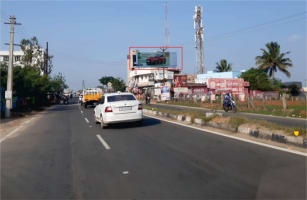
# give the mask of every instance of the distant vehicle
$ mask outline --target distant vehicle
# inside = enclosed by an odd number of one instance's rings
[[[225,112],[229,112],[227,111],[231,110],[234,112],[237,112],[237,109],[235,101],[231,99],[232,100],[226,101],[224,100],[223,104],[223,108]]]
[[[99,103],[94,110],[94,118],[97,124],[100,122],[101,128],[105,128],[110,124],[128,122],[136,122],[141,124],[143,119],[143,114],[142,105],[135,97],[132,93],[124,92],[120,92],[116,93],[107,93],[103,95]]]
[[[162,64],[166,64],[166,57],[165,57],[161,54],[156,54],[155,56],[147,58],[146,61],[147,65],[155,65]]]
[[[91,105],[94,106],[96,106],[101,98],[103,94],[102,89],[98,88],[91,88],[89,89],[84,89],[82,93],[82,98],[80,103],[86,108]]]

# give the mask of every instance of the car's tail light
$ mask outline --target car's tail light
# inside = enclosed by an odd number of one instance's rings
[[[105,109],[105,112],[113,112],[111,106],[107,106]]]
[[[138,106],[138,110],[142,110],[142,104],[139,104]]]

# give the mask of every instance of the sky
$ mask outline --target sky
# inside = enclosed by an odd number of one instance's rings
[[[4,24],[8,19],[13,14],[22,25],[15,28],[15,43],[19,43],[21,39],[36,36],[43,47],[48,40],[49,46],[49,53],[54,56],[53,62],[54,66],[53,74],[60,72],[64,74],[70,88],[74,90],[80,89],[84,79],[86,87],[96,87],[101,83],[97,80],[103,76],[111,76],[120,77],[125,80],[127,76],[127,56],[129,52],[129,46],[162,46],[165,40],[164,27],[165,12],[164,7],[164,1],[98,1],[45,1],[41,0],[31,1],[2,1],[0,3],[1,23],[0,27],[1,37],[0,50],[8,50],[8,46],[4,45],[9,39],[9,26]],[[281,52],[291,51],[288,57],[293,61],[293,67],[289,69],[292,78],[288,78],[279,71],[275,76],[283,81],[300,81],[304,84],[307,80],[306,35],[306,1],[194,1],[184,0],[178,1],[168,0],[168,20],[170,45],[183,47],[184,68],[183,73],[194,74],[196,62],[195,63],[196,54],[194,40],[193,18],[194,6],[199,5],[204,6],[204,13],[203,22],[205,30],[204,35],[205,39],[204,44],[205,70],[214,70],[219,59],[225,59],[233,65],[233,70],[236,71],[255,67],[255,57],[262,54],[260,48],[265,48],[265,44],[272,41],[278,42],[281,47]]]

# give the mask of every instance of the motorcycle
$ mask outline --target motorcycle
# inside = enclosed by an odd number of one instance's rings
[[[229,110],[233,110],[231,111],[237,112],[237,109],[235,101],[233,100],[225,101],[224,99],[223,108],[225,112],[228,112]]]

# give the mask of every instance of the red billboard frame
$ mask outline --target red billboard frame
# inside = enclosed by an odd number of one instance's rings
[[[183,47],[181,46],[133,46],[129,47],[129,70],[132,70],[131,64],[131,49],[137,49],[148,48],[146,49],[151,48],[160,48],[158,49],[164,48],[169,49],[167,48],[172,48],[181,49],[181,64],[180,68],[166,68],[162,67],[150,68],[134,68],[133,70],[159,70],[163,69],[172,70],[178,70],[182,71],[183,69]]]

